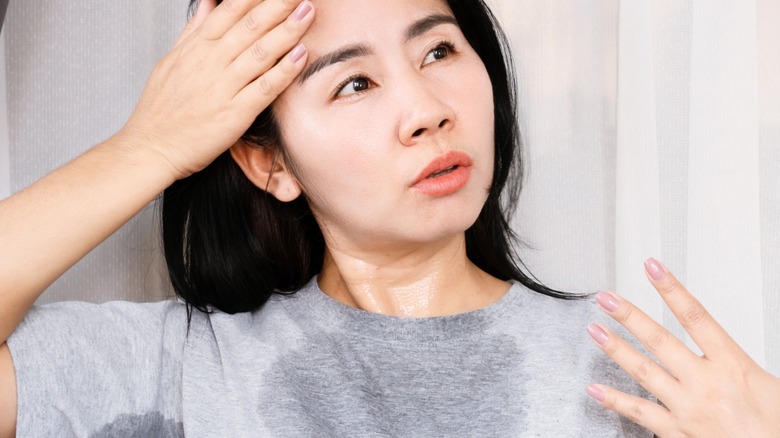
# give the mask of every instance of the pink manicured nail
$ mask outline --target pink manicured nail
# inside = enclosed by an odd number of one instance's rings
[[[619,301],[616,297],[609,293],[605,292],[599,292],[596,296],[596,300],[602,308],[609,312],[613,312],[617,310],[619,306]]]
[[[295,63],[301,59],[306,53],[307,51],[304,45],[303,44],[299,44],[290,52],[291,62]]]
[[[608,336],[606,332],[602,328],[596,324],[591,323],[587,328],[588,333],[595,342],[600,345],[604,345],[608,340]]]
[[[605,396],[602,390],[597,387],[596,386],[591,384],[586,387],[586,391],[588,394],[590,396],[595,400],[599,402],[603,402],[605,400]]]
[[[307,1],[304,1],[297,7],[293,14],[293,18],[298,21],[302,21],[311,10],[312,8],[311,4]]]
[[[662,264],[652,257],[647,259],[644,263],[645,268],[650,277],[655,281],[659,281],[663,280],[666,276],[666,271]]]

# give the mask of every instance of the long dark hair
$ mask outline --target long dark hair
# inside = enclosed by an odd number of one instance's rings
[[[274,293],[295,293],[323,268],[324,239],[304,196],[285,204],[251,183],[226,151],[204,170],[175,183],[164,192],[162,204],[162,234],[165,256],[172,284],[177,294],[192,308],[207,312],[216,309],[230,313],[256,310]],[[504,280],[516,280],[532,290],[552,297],[568,299],[581,297],[548,288],[527,272],[516,252],[517,237],[508,222],[515,211],[522,181],[521,140],[517,117],[516,85],[513,64],[506,37],[484,0],[447,0],[463,33],[484,63],[492,83],[495,115],[495,157],[493,179],[487,200],[476,221],[465,233],[467,255],[474,264],[494,277]],[[279,130],[272,111],[269,107],[262,112],[244,135],[244,140],[259,146],[281,144]],[[190,0],[191,14],[198,0]]]

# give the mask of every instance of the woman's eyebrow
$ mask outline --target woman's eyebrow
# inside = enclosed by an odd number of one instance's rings
[[[334,64],[346,61],[353,58],[370,55],[374,52],[371,47],[364,44],[351,44],[328,53],[316,59],[306,67],[299,77],[299,84],[303,84],[306,80],[318,72]],[[408,42],[424,34],[435,27],[444,24],[452,24],[458,27],[458,23],[454,16],[443,14],[431,14],[411,24],[404,33],[404,42]]]
[[[405,43],[420,36],[437,26],[444,24],[450,24],[458,26],[458,22],[454,16],[443,14],[431,14],[415,22],[408,27],[405,33]]]
[[[370,47],[364,44],[353,44],[338,49],[318,58],[305,68],[300,77],[299,83],[302,84],[310,77],[319,71],[331,65],[357,57],[370,55],[374,52]]]

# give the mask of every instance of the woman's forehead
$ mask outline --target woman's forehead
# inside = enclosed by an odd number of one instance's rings
[[[317,10],[314,23],[304,36],[302,40],[309,50],[316,53],[331,46],[359,41],[386,40],[395,40],[402,37],[408,26],[416,20],[430,14],[442,14],[453,15],[445,0],[312,0]]]

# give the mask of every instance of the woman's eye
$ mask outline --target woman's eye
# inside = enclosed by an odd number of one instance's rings
[[[349,95],[361,92],[366,90],[372,86],[368,78],[362,77],[355,77],[347,80],[344,84],[340,86],[338,90],[337,97]]]
[[[429,52],[423,61],[423,65],[429,64],[437,60],[440,60],[449,56],[453,49],[450,44],[441,44]]]

